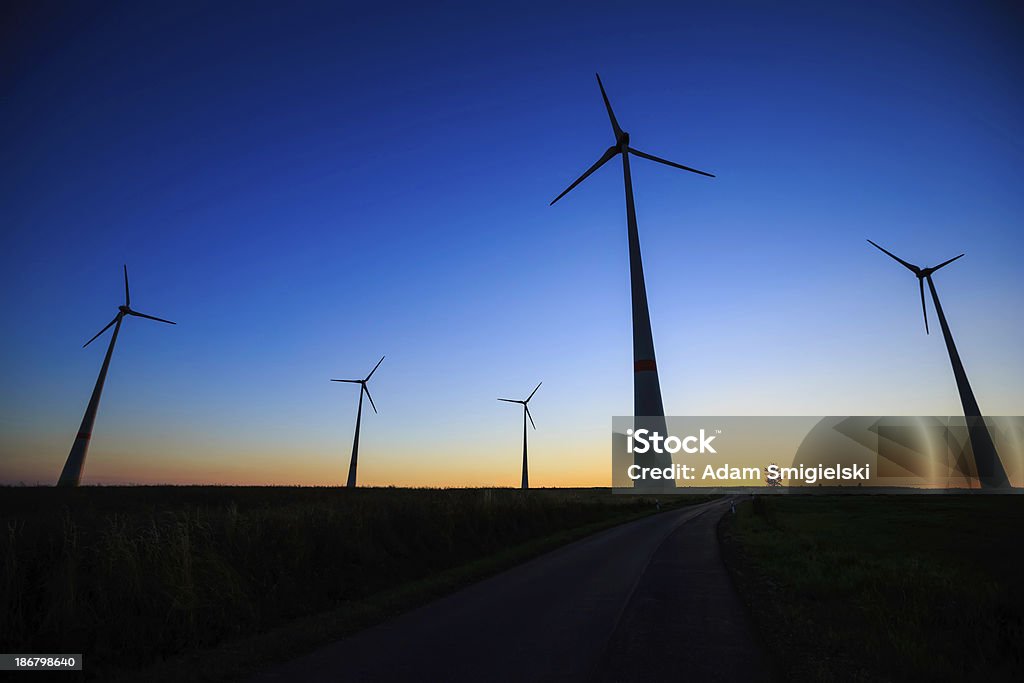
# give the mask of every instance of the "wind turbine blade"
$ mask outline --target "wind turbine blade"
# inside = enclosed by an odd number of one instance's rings
[[[919,278],[920,291],[920,295],[922,308],[926,330],[926,334],[930,334],[925,303],[924,284],[924,278]]]
[[[175,322],[152,316],[134,311],[129,311],[129,315],[145,318],[169,324],[176,325]]]
[[[595,74],[599,85],[604,103],[605,104],[614,133],[617,139],[621,136],[622,131],[618,124],[610,103],[600,78],[599,74]]]
[[[942,268],[958,259],[966,255],[962,253],[956,257],[950,259],[930,269],[933,273],[939,269]]]
[[[500,398],[496,400],[507,402],[516,403],[522,403],[522,401],[510,399]]]
[[[329,381],[336,382],[354,383],[361,384],[362,380],[340,379],[332,379]]]
[[[377,369],[384,359],[384,355],[382,357],[367,376],[364,381],[369,381],[369,380]]]
[[[371,395],[364,381],[362,384],[362,389],[365,393],[370,402],[375,414],[378,412],[376,408]]]
[[[528,402],[538,390],[542,383],[543,382],[540,382],[531,393],[525,402]]]
[[[872,241],[869,238],[867,241],[878,249],[886,254],[910,270],[916,274],[917,274],[921,271],[918,267],[903,260],[893,254]]]
[[[536,426],[535,425],[531,414],[528,408],[528,406],[524,401],[524,408],[527,415],[533,428],[536,430]]]
[[[641,157],[660,163],[673,167],[709,177],[717,177],[713,174],[709,173],[673,162],[638,150],[634,148],[630,147],[629,152]]]
[[[590,175],[618,153],[618,148],[614,147],[609,147],[600,159],[594,164],[566,189],[554,199],[550,202],[549,207],[555,203],[578,185]]]
[[[120,316],[119,313],[114,319],[103,328],[93,337],[83,345],[83,348],[87,347],[90,343],[100,336],[116,322]]]
[[[123,264],[124,269],[125,291],[125,305],[130,307],[130,298],[128,282],[127,269],[126,264]]]

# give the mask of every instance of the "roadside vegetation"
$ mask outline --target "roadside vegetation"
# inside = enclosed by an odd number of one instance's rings
[[[653,499],[611,494],[609,490],[395,489],[180,487],[87,487],[78,489],[0,488],[0,652],[83,652],[86,677],[104,679],[146,670],[145,679],[190,677],[229,678],[350,632],[592,531],[656,511]],[[704,498],[672,497],[672,507]]]
[[[725,558],[784,681],[1024,680],[1024,518],[1024,497],[1015,495],[797,496],[760,496],[737,507],[737,515],[724,518],[720,530]]]

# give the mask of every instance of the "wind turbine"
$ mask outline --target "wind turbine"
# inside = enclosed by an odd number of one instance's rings
[[[377,410],[366,385],[384,359],[384,355],[367,376],[363,379],[332,379],[331,381],[336,382],[355,383],[361,386],[360,391],[352,452],[347,483],[347,487],[352,488],[356,487],[356,476],[361,417],[362,401],[364,392],[369,401],[376,415]]]
[[[970,440],[980,483],[985,488],[1009,488],[1009,481],[993,442],[970,384],[945,317],[932,277],[933,273],[965,255],[963,253],[934,267],[922,268],[901,259],[872,241],[866,240],[872,245],[908,269],[918,278],[922,309],[926,330],[926,334],[930,334],[925,303],[924,285],[926,280],[936,310],[952,367],[965,416]]]
[[[596,76],[615,137],[615,143],[605,151],[601,158],[552,201],[551,206],[564,196],[600,167],[618,154],[622,156],[625,191],[631,288],[634,371],[634,416],[645,416],[654,419],[646,426],[665,435],[664,410],[657,367],[645,284],[629,162],[630,154],[683,170],[709,177],[714,175],[643,152],[631,147],[629,134],[620,128],[598,74]],[[655,460],[654,464],[664,466],[672,463],[667,455]]]
[[[125,303],[118,307],[118,312],[114,319],[83,345],[83,349],[113,325],[114,330],[92,394],[75,440],[58,481],[58,487],[75,487],[79,485],[101,395],[110,362],[121,324],[125,316],[134,316],[174,325],[174,322],[135,311],[130,308],[130,296],[126,264],[124,265]]]
[[[527,452],[527,432],[526,423],[527,417],[535,430],[536,428],[528,407],[528,403],[532,398],[543,382],[540,382],[525,400],[518,400],[502,398],[496,400],[507,402],[521,404],[524,409],[523,432],[523,451],[522,474],[522,481],[521,488],[525,490],[529,488],[528,475]]]

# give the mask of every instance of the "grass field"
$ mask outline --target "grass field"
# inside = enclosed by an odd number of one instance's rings
[[[78,489],[0,488],[0,558],[0,652],[83,652],[87,678],[103,678],[147,671],[140,678],[179,679],[182,672],[209,671],[209,678],[231,677],[351,631],[590,532],[654,512],[654,499],[610,494],[609,490],[393,489],[170,487],[89,487]],[[704,499],[673,497],[672,506]]]
[[[720,527],[726,560],[784,681],[1024,680],[1024,496],[887,496],[762,496],[739,506],[735,518],[727,516]]]

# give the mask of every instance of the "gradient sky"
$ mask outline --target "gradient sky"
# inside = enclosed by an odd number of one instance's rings
[[[532,485],[608,485],[611,417],[632,411],[629,291],[621,163],[611,163],[557,204],[548,202],[614,142],[593,74],[600,71],[619,119],[637,148],[718,174],[712,180],[636,159],[633,164],[640,231],[666,411],[678,415],[961,414],[941,334],[924,335],[915,278],[864,242],[869,237],[911,262],[929,266],[965,251],[968,255],[935,278],[979,403],[988,415],[1024,415],[1024,292],[1020,265],[1024,257],[1024,15],[1016,2],[751,3],[412,3],[407,6],[331,3],[26,3],[3,23],[0,123],[0,294],[5,325],[0,360],[0,481],[53,483],[66,459],[105,351],[106,339],[80,347],[114,315],[121,300],[121,263],[128,264],[136,310],[179,321],[176,328],[130,318],[121,329],[82,482],[337,484],[347,472],[358,389],[328,379],[362,376],[387,353],[371,388],[381,414],[364,414],[359,483],[381,485],[517,485],[522,414],[497,396],[522,397],[544,380],[531,406],[539,429],[531,434]]]

